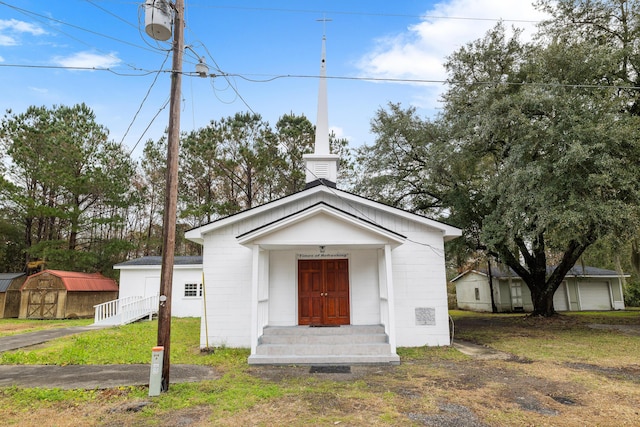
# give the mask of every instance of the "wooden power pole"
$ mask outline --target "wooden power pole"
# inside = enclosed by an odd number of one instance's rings
[[[168,130],[168,145],[166,179],[165,204],[163,223],[163,235],[162,260],[160,286],[160,304],[158,318],[158,330],[157,343],[164,348],[161,389],[166,392],[169,388],[170,368],[171,300],[173,271],[175,252],[177,204],[179,143],[180,133],[180,113],[182,62],[184,47],[184,0],[175,0],[174,6],[174,20],[173,57],[171,79],[170,106]]]

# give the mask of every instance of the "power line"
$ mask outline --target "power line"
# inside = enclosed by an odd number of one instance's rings
[[[478,85],[534,86],[539,87],[573,88],[580,89],[609,89],[632,90],[640,90],[640,87],[633,86],[594,84],[578,84],[543,82],[518,82],[488,81],[466,82],[437,79],[424,79],[372,77],[364,76],[357,77],[349,76],[326,76],[326,79],[338,80],[401,83],[430,84],[455,84],[464,83]],[[230,77],[237,77],[252,83],[268,83],[280,79],[294,78],[309,79],[317,79],[321,77],[317,75],[287,74],[275,75],[262,74],[226,73],[222,72],[218,74],[209,74],[208,77],[213,78],[221,77],[226,79],[230,86],[247,107],[253,112],[250,107],[238,92],[236,87],[227,79]],[[133,69],[142,72],[138,74],[132,74],[119,72],[109,68],[63,66],[20,64],[8,64],[0,63],[0,67],[55,69],[98,71],[107,71],[120,76],[133,77],[140,77],[155,73],[171,73],[173,70],[146,70],[138,68]],[[195,77],[202,77],[194,72],[183,72],[179,74]],[[263,76],[268,78],[257,80],[247,76]]]
[[[158,78],[161,73],[162,72],[158,71],[155,76],[150,86],[142,100],[135,114],[121,139],[120,144],[122,146],[123,142],[141,110],[151,91],[158,79]],[[161,69],[164,65],[169,57],[169,51],[167,54],[160,67]]]
[[[221,75],[227,82],[237,96],[251,112],[255,115],[257,115],[253,109],[249,105],[239,92],[233,83],[228,78],[232,75],[222,74]],[[202,49],[203,48],[218,70],[221,71],[221,70],[217,62],[213,57],[207,47],[201,42]]]
[[[86,2],[108,14],[119,20],[132,27],[138,29],[139,27],[123,18],[120,16],[106,9],[101,6],[97,5],[94,1],[90,0],[83,0]]]
[[[127,45],[140,49],[143,49],[149,51],[156,52],[156,50],[148,48],[114,37],[72,24],[35,12],[12,5],[0,0],[0,4],[17,11],[25,15],[36,17],[73,28],[85,32],[118,42]],[[73,36],[47,24],[45,24],[56,31],[85,45],[94,48],[95,47]],[[102,52],[111,56],[113,56],[106,52]],[[36,19],[40,22],[44,22],[42,20]]]
[[[166,100],[156,113],[147,126],[137,141],[134,145],[129,154],[131,156],[144,136],[160,113],[166,108],[169,103],[170,99],[168,96]]]
[[[227,5],[221,6],[197,4],[190,4],[190,7],[216,9],[223,9],[242,10],[260,12],[298,13],[311,14],[349,15],[354,16],[388,17],[389,18],[409,18],[426,19],[449,20],[480,21],[507,22],[535,24],[541,22],[536,20],[515,19],[495,18],[465,17],[460,16],[424,15],[401,14],[368,12],[350,11],[335,11],[321,10],[299,9],[270,8],[258,7],[229,6]]]
[[[67,70],[98,71],[105,71],[119,76],[130,77],[141,77],[149,75],[158,72],[136,68],[131,67],[136,71],[141,71],[137,74],[125,73],[117,71],[110,68],[87,67],[75,66],[66,66],[44,65],[22,64],[10,64],[0,63],[0,67],[30,68],[37,69],[60,69]],[[162,71],[165,72],[170,72],[168,71]]]

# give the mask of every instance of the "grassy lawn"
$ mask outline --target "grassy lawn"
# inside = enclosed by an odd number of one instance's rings
[[[296,426],[323,425],[363,426],[414,425],[450,426],[459,425],[516,426],[525,425],[548,426],[605,426],[638,425],[640,413],[640,335],[616,329],[592,329],[591,324],[640,325],[640,311],[565,314],[553,319],[537,319],[519,315],[492,315],[453,311],[455,337],[490,346],[513,355],[508,360],[476,360],[462,354],[452,347],[399,349],[401,366],[352,366],[350,374],[309,374],[309,367],[251,367],[246,364],[247,350],[219,348],[213,353],[200,353],[199,348],[199,319],[173,319],[172,324],[171,364],[202,364],[214,366],[221,376],[218,380],[184,384],[172,384],[169,392],[153,398],[147,397],[147,387],[125,387],[103,390],[69,390],[9,387],[0,389],[0,425],[32,426],[53,425],[117,426],[216,425]],[[0,364],[83,364],[148,363],[157,332],[157,322],[141,322],[126,326],[88,332],[55,340],[45,345],[0,354]],[[1,322],[0,335],[4,329],[11,322]]]
[[[462,339],[485,345],[523,358],[553,362],[569,362],[596,363],[603,366],[620,366],[639,363],[640,351],[638,336],[631,338],[617,330],[608,328],[595,329],[589,325],[640,325],[640,310],[612,312],[586,312],[564,313],[551,319],[535,318],[520,314],[485,314],[456,311],[451,311],[451,316],[457,325],[454,338]]]

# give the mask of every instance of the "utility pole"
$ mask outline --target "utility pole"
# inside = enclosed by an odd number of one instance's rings
[[[174,11],[174,22],[173,55],[171,79],[170,104],[168,131],[168,144],[165,199],[165,204],[163,222],[163,235],[162,258],[160,285],[160,302],[158,318],[158,331],[157,340],[158,346],[164,347],[161,390],[168,391],[170,374],[170,347],[172,283],[175,252],[177,204],[179,144],[180,132],[180,110],[181,90],[182,60],[184,48],[184,0],[175,0],[173,5]]]

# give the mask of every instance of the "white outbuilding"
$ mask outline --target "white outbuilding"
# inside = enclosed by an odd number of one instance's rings
[[[201,317],[203,302],[202,266],[202,256],[176,256],[174,260],[172,287],[172,317]],[[119,270],[120,274],[119,283],[119,300],[128,301],[136,299],[145,299],[159,296],[162,256],[145,256],[114,265],[114,269]]]
[[[456,299],[458,308],[471,311],[492,312],[492,303],[495,307],[497,312],[528,312],[533,311],[531,292],[524,281],[511,269],[504,266],[495,266],[490,269],[471,269],[452,279],[456,289]],[[630,275],[610,270],[580,265],[576,265],[569,270],[564,280],[554,294],[554,307],[556,311],[590,311],[621,310],[625,309],[622,280]]]

